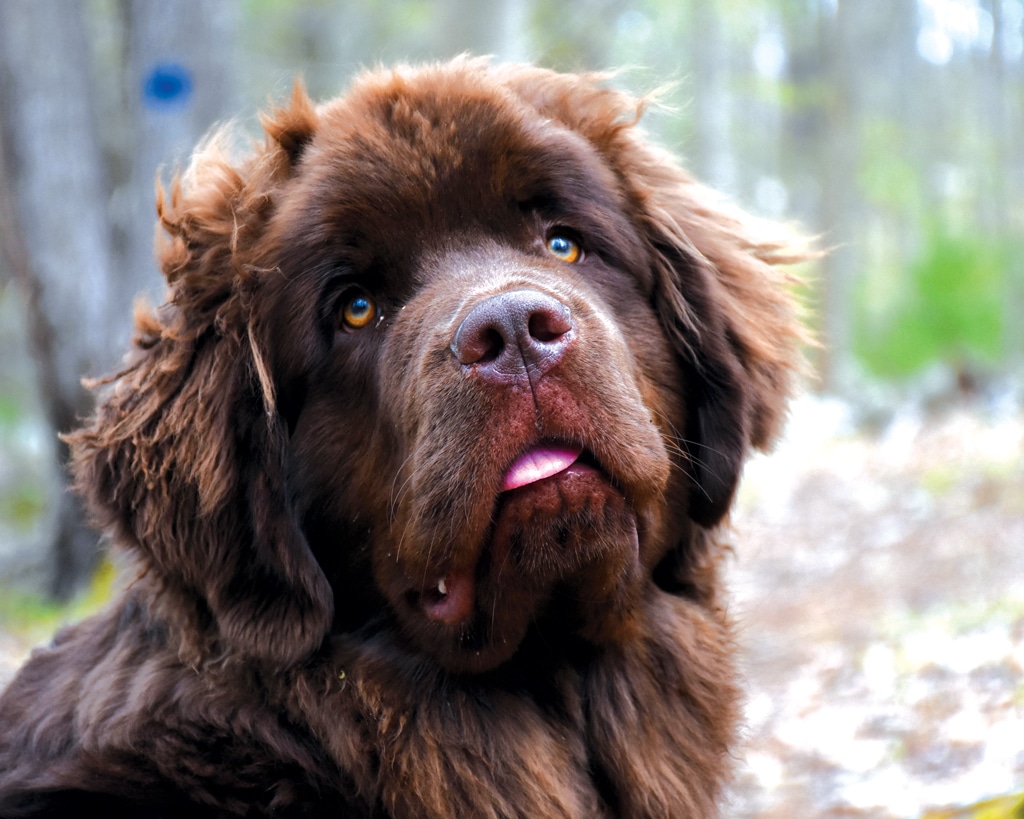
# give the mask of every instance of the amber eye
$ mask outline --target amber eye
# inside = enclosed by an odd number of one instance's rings
[[[374,300],[361,290],[357,290],[344,300],[341,316],[345,329],[356,330],[366,327],[377,316],[377,308]]]
[[[556,234],[549,238],[546,245],[548,251],[553,256],[561,261],[571,264],[577,263],[582,255],[582,250],[577,242],[561,234]]]

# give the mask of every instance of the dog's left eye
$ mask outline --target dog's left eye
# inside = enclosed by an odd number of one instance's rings
[[[578,262],[582,255],[582,250],[579,244],[571,238],[561,234],[555,234],[548,239],[546,245],[548,252],[553,256],[561,261],[571,264]]]
[[[364,291],[356,290],[345,298],[342,303],[341,319],[345,329],[356,330],[366,327],[378,314],[376,302]]]

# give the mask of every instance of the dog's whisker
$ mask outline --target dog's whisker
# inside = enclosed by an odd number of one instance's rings
[[[398,480],[407,466],[414,457],[414,453],[410,452],[396,471],[391,483],[391,488],[389,500],[389,518],[393,520],[395,516],[400,499],[405,490],[410,484],[413,478],[412,472],[408,474],[396,492],[395,488]]]

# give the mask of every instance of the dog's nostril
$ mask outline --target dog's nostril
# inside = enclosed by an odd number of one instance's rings
[[[485,364],[500,358],[507,345],[506,338],[499,329],[489,324],[470,320],[474,318],[472,313],[460,326],[450,347],[457,360],[464,365]]]
[[[485,363],[496,360],[502,353],[507,343],[501,333],[493,329],[488,329],[480,334],[479,343],[467,351],[475,363]]]
[[[571,315],[567,307],[560,311],[555,311],[548,309],[537,310],[530,314],[528,321],[528,332],[530,337],[542,343],[548,343],[558,340],[572,329]]]

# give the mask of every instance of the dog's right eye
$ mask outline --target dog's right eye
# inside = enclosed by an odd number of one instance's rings
[[[577,263],[582,258],[582,250],[579,243],[565,235],[560,233],[552,235],[547,241],[546,244],[547,251],[558,260],[571,264]]]
[[[369,325],[378,314],[376,303],[364,290],[357,289],[344,296],[341,303],[340,319],[343,328],[347,330],[359,330]]]

